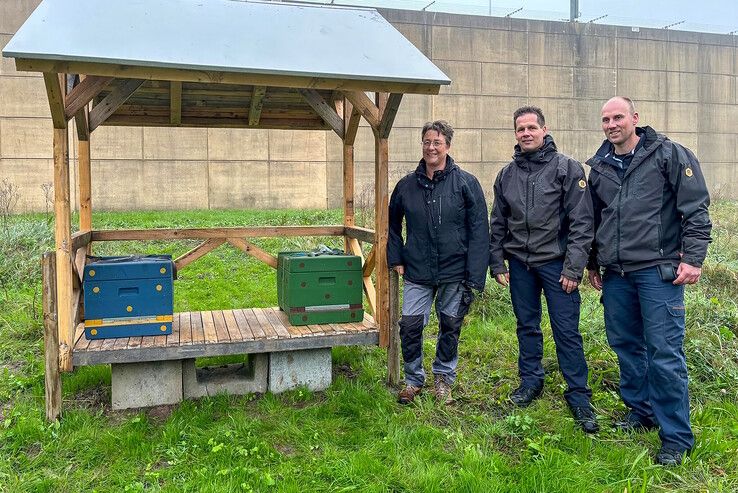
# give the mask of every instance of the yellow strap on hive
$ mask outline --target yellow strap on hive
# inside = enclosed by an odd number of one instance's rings
[[[110,318],[85,320],[85,327],[119,326],[152,323],[172,322],[174,316],[170,315],[156,315],[158,316],[138,317],[132,317]]]

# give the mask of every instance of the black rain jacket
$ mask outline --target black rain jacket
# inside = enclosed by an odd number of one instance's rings
[[[558,152],[552,136],[547,135],[541,148],[536,152],[522,153],[519,146],[515,146],[514,160],[500,171],[494,185],[494,203],[490,224],[490,271],[493,276],[509,272],[503,260],[513,257],[531,266],[537,266],[564,257],[562,275],[580,282],[586,264],[593,237],[593,220],[591,199],[586,187],[586,177],[582,165],[572,158]]]
[[[591,168],[589,183],[593,202],[595,223],[595,239],[588,266],[591,270],[600,266],[620,272],[629,272],[660,264],[678,265],[680,261],[701,268],[710,241],[711,223],[708,212],[710,198],[698,160],[691,151],[646,126],[635,128],[642,141],[621,181],[611,158],[614,146],[606,139],[595,155],[587,163]]]
[[[387,252],[389,267],[404,265],[405,279],[414,283],[434,286],[444,282],[463,281],[471,288],[483,290],[485,284],[488,261],[488,240],[489,230],[486,204],[482,188],[476,177],[457,166],[451,157],[447,156],[445,169],[435,172],[432,179],[427,178],[425,161],[421,160],[416,170],[402,178],[397,184],[392,194],[389,206],[389,234]],[[406,224],[407,242],[402,239],[402,222],[404,216]]]

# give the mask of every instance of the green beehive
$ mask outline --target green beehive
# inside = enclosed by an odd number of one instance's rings
[[[278,301],[280,309],[286,312],[292,325],[302,325],[328,323],[359,322],[363,320],[362,289],[362,269],[360,257],[352,255],[322,255],[312,256],[305,252],[280,252],[278,256],[277,281]]]

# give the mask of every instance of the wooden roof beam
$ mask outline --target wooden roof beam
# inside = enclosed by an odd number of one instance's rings
[[[255,126],[259,124],[262,109],[265,95],[267,90],[266,86],[254,86],[252,95],[251,100],[249,114],[249,126]]]
[[[182,117],[182,81],[170,81],[170,123],[174,125],[180,125]]]
[[[65,100],[65,114],[67,119],[71,119],[74,116],[105,88],[114,79],[111,77],[89,76],[78,82],[79,76],[75,75],[75,83]]]
[[[316,112],[333,130],[342,140],[344,137],[344,125],[343,120],[336,112],[322,97],[315,89],[297,89],[308,103]]]
[[[403,94],[399,93],[393,93],[389,95],[379,126],[379,138],[388,138],[401,102]]]
[[[122,79],[122,83],[118,85],[98,104],[93,108],[89,115],[89,128],[91,132],[101,124],[117,110],[146,80],[140,79]]]
[[[43,75],[53,123],[53,127],[59,129],[63,129],[67,127],[67,119],[65,115],[64,102],[64,88],[66,85],[66,79],[64,82],[64,86],[62,86],[62,82],[60,78],[60,74],[51,72],[44,72]]]
[[[360,80],[320,77],[285,75],[257,74],[155,67],[76,61],[62,61],[16,58],[16,68],[20,71],[93,74],[104,76],[146,79],[151,80],[177,80],[185,82],[218,83],[277,87],[325,89],[348,91],[358,91],[411,93],[436,95],[440,90],[440,84],[433,84],[414,82],[397,82]]]
[[[344,143],[348,145],[354,145],[360,122],[361,115],[357,109],[347,100],[344,104],[345,124]]]
[[[374,129],[378,128],[380,122],[379,109],[369,98],[364,92],[356,91],[347,91],[343,94],[361,114],[365,119]]]

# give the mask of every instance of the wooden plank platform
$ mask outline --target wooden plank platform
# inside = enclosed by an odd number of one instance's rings
[[[372,317],[367,314],[362,322],[303,326],[291,326],[285,313],[278,308],[247,308],[243,309],[174,313],[172,335],[97,340],[89,341],[82,332],[76,340],[73,353],[73,365],[80,366],[113,363],[133,363],[137,362],[186,359],[199,357],[273,352],[354,345],[379,345],[378,329]]]

